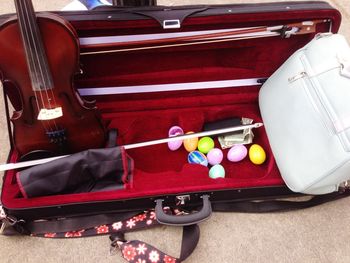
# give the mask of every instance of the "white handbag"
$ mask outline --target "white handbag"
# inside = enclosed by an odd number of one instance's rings
[[[324,194],[338,190],[340,184],[350,179],[350,48],[343,36],[336,34],[327,33],[318,35],[304,47],[296,52],[266,81],[260,91],[259,98],[259,105],[269,140],[275,159],[285,183],[292,191],[310,194]]]

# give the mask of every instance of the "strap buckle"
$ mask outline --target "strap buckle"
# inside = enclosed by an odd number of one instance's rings
[[[0,224],[1,222],[0,230],[0,234],[3,233],[3,232],[7,225],[8,226],[15,226],[17,223],[24,222],[23,220],[18,220],[17,218],[7,215],[3,207],[3,206],[0,205]]]
[[[7,225],[7,216],[5,211],[3,207],[3,206],[0,205],[0,225],[1,223],[0,230],[0,234],[2,234],[3,233],[5,228]]]
[[[110,250],[110,255],[112,256],[120,252],[121,245],[127,242],[125,239],[124,233],[115,233],[109,237],[111,241]]]
[[[340,192],[344,192],[350,189],[350,180],[346,181],[345,181],[340,184],[339,183],[338,190]]]

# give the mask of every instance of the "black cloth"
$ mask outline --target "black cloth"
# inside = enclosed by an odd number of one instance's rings
[[[39,196],[45,196],[50,195],[101,191],[122,189],[132,174],[131,168],[133,167],[132,160],[125,152],[124,148],[120,147],[111,147],[113,148],[91,149],[84,151],[50,162],[43,164],[18,172],[17,177],[17,181],[20,186],[22,194],[27,198]]]

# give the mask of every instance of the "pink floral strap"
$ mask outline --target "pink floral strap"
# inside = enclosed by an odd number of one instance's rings
[[[156,219],[156,216],[154,210],[149,210],[144,212],[130,218],[122,221],[114,222],[110,224],[99,225],[91,228],[83,229],[79,229],[71,231],[64,232],[48,233],[41,233],[31,234],[31,236],[51,238],[72,238],[102,235],[117,233],[123,233],[132,231],[153,226],[159,225]]]
[[[181,262],[190,256],[196,247],[198,243],[200,234],[198,225],[190,225],[183,228],[183,233],[181,251],[180,257],[178,258],[173,257],[166,254],[154,247],[144,242],[138,241],[139,240],[126,241],[124,237],[124,233],[115,234],[110,237],[112,241],[111,252],[119,249],[122,255],[125,260],[131,263],[170,263]]]
[[[119,249],[122,253],[123,258],[132,263],[156,263],[160,262],[165,263],[170,263],[181,262],[191,254],[197,245],[199,238],[199,227],[196,225],[188,226],[184,227],[182,245],[180,258],[174,258],[162,252],[149,244],[136,240],[130,241],[126,241],[124,237],[124,233],[137,230],[151,227],[159,225],[154,210],[149,210],[125,220],[97,226],[89,228],[65,232],[51,233],[42,233],[30,234],[33,236],[51,238],[72,238],[92,236],[109,234],[112,241],[112,250]],[[165,213],[176,215],[182,212],[178,210],[172,210],[168,208],[164,208]]]
[[[165,254],[156,248],[146,243],[136,240],[131,241],[117,241],[117,245],[122,252],[122,255],[124,259],[131,263],[172,263],[181,262],[175,258]]]

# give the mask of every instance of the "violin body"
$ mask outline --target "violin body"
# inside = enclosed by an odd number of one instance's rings
[[[42,38],[42,42],[46,55],[47,62],[52,78],[53,88],[33,91],[33,83],[28,66],[28,59],[21,36],[19,24],[16,16],[0,25],[0,71],[4,89],[14,108],[14,112],[11,118],[13,125],[13,145],[21,155],[37,150],[46,150],[54,152],[65,152],[69,153],[81,151],[87,149],[103,147],[105,140],[105,131],[99,115],[94,103],[84,101],[75,90],[73,86],[74,75],[79,71],[79,44],[77,35],[71,25],[62,18],[50,13],[36,15],[36,21]],[[48,120],[38,120],[40,109],[53,109],[58,107],[62,108],[62,116]],[[47,69],[40,67],[36,74],[46,73]]]

